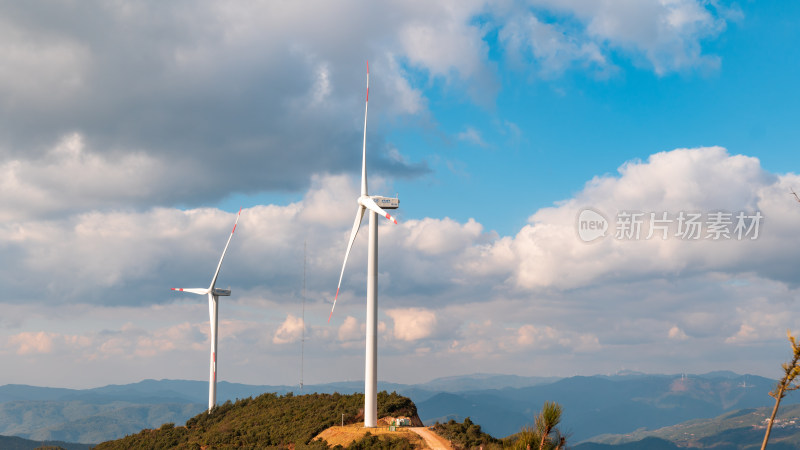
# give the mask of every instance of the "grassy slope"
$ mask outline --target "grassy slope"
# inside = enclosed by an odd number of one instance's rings
[[[168,423],[156,430],[146,430],[119,440],[102,443],[97,446],[98,450],[115,449],[176,448],[197,449],[210,444],[215,448],[249,448],[286,447],[293,443],[295,448],[308,446],[321,448],[325,446],[309,442],[312,438],[324,430],[341,422],[343,413],[345,423],[354,423],[363,420],[363,394],[344,395],[336,394],[286,395],[264,394],[258,397],[239,400],[234,403],[228,402],[214,410],[212,414],[202,413],[188,420],[185,427],[175,427]],[[413,417],[417,415],[416,407],[410,399],[391,393],[381,392],[378,397],[379,417],[404,415]],[[389,443],[387,448],[399,448],[404,446]]]

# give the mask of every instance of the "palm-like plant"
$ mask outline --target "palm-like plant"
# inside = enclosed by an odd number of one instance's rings
[[[561,422],[562,408],[558,403],[546,401],[543,406],[540,414],[535,419],[535,428],[540,437],[539,450],[555,449],[562,448],[561,441],[565,441],[565,439],[556,427]]]
[[[566,436],[561,433],[557,427],[561,420],[562,412],[562,407],[558,404],[554,402],[545,402],[540,413],[534,417],[534,427],[524,427],[517,436],[514,446],[514,450],[530,450],[538,448],[540,450],[563,450],[566,446]]]

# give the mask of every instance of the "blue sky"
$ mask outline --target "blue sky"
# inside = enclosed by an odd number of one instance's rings
[[[436,81],[425,92],[438,128],[432,131],[401,127],[392,132],[391,141],[414,159],[429,160],[438,157],[460,163],[458,173],[440,163],[423,185],[416,180],[397,184],[406,202],[425,215],[444,215],[462,220],[472,217],[503,235],[513,234],[526,221],[529,212],[569,197],[594,176],[614,172],[624,162],[675,148],[721,145],[733,152],[757,156],[768,171],[790,171],[798,165],[798,157],[791,144],[800,137],[793,123],[800,104],[795,86],[797,73],[790,62],[797,60],[796,31],[793,20],[797,15],[797,5],[768,5],[749,2],[737,5],[743,17],[726,22],[726,29],[717,35],[699,41],[704,55],[719,58],[719,67],[711,69],[693,67],[659,74],[638,55],[610,51],[616,72],[606,78],[579,66],[570,66],[555,74],[538,75],[535,63],[520,68],[505,60],[495,33],[488,33],[485,40],[500,86],[498,94],[488,105],[466,101],[463,92]],[[455,204],[436,206],[423,200],[432,190]],[[458,139],[458,134],[473,129],[484,145]],[[520,135],[513,135],[506,123],[514,124]]]
[[[27,3],[0,6],[0,56],[6,63],[0,74],[0,248],[4,253],[0,356],[11,363],[0,382],[79,387],[161,378],[205,379],[208,361],[208,318],[204,302],[168,291],[207,283],[240,205],[243,215],[218,282],[234,292],[220,307],[220,379],[257,384],[291,384],[299,380],[299,339],[305,329],[307,384],[362,377],[366,232],[354,245],[333,322],[326,323],[358,197],[367,59],[370,63],[370,111],[367,138],[370,194],[400,195],[399,225],[381,224],[379,372],[392,381],[412,383],[475,371],[548,376],[607,373],[625,369],[674,374],[726,369],[772,376],[786,354],[785,332],[799,312],[795,254],[800,206],[788,193],[799,186],[796,19],[798,4],[683,0],[532,0],[313,4],[181,2],[165,3]],[[682,212],[764,214],[758,239],[618,239],[614,235],[620,211],[667,213],[672,220]],[[585,243],[575,221],[587,206],[603,216],[611,231],[605,238]],[[302,243],[308,242],[308,291],[305,323],[301,319]]]
[[[578,62],[558,64],[556,69],[528,54],[523,61],[511,60],[498,35],[503,23],[480,17],[473,19],[487,28],[482,37],[495,94],[475,101],[463,85],[471,80],[435,76],[430,70],[406,61],[401,69],[426,99],[427,113],[424,117],[392,118],[380,110],[381,93],[374,90],[370,135],[385,138],[385,145],[398,149],[409,161],[427,164],[429,172],[423,177],[393,180],[394,189],[404,200],[403,214],[408,217],[446,216],[463,221],[472,218],[503,235],[512,235],[526,222],[530,212],[570,197],[595,175],[613,174],[623,162],[678,148],[720,145],[735,153],[758,156],[765,169],[780,172],[798,166],[797,157],[790,144],[800,137],[792,123],[800,104],[792,62],[797,59],[796,32],[792,18],[798,16],[797,5],[765,5],[749,2],[725,4],[728,18],[722,30],[697,41],[702,56],[715,60],[711,67],[691,65],[661,73],[634,51],[624,51],[604,42],[611,69],[600,70]],[[299,200],[301,193],[265,193],[251,198],[236,196],[219,205],[233,212],[239,203],[288,202]],[[557,26],[575,19],[566,14],[548,14],[545,9],[541,16]],[[432,197],[446,200],[440,203],[427,200]],[[361,109],[353,108],[353,116],[358,117]]]

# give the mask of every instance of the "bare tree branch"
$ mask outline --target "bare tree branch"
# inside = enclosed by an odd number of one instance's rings
[[[775,390],[768,394],[777,400],[776,401],[771,416],[768,420],[764,439],[760,450],[765,450],[768,442],[773,424],[782,398],[784,398],[787,392],[800,388],[800,384],[796,381],[796,377],[800,374],[800,345],[790,331],[787,331],[787,336],[791,344],[793,356],[789,363],[782,364],[784,375],[776,386]]]

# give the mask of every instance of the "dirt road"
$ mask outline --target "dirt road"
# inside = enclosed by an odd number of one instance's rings
[[[334,446],[338,444],[346,447],[350,445],[353,441],[357,441],[363,438],[368,431],[370,434],[379,436],[387,434],[398,437],[403,437],[407,438],[414,448],[425,448],[425,442],[423,437],[412,433],[410,427],[404,427],[397,431],[390,431],[390,427],[369,428],[365,428],[359,424],[355,424],[342,427],[336,426],[329,428],[314,438],[321,438],[327,441],[329,445]]]
[[[429,448],[433,450],[453,450],[453,448],[448,441],[426,427],[411,427],[407,429],[422,437]]]
[[[415,449],[448,450],[454,450],[449,442],[426,427],[402,427],[397,429],[397,431],[391,431],[388,426],[376,428],[365,428],[360,424],[354,424],[342,427],[338,426],[331,427],[319,434],[316,438],[321,438],[327,441],[329,445],[334,446],[338,444],[346,447],[350,445],[353,441],[357,441],[363,438],[367,432],[373,435],[385,435],[385,434],[408,439]]]

